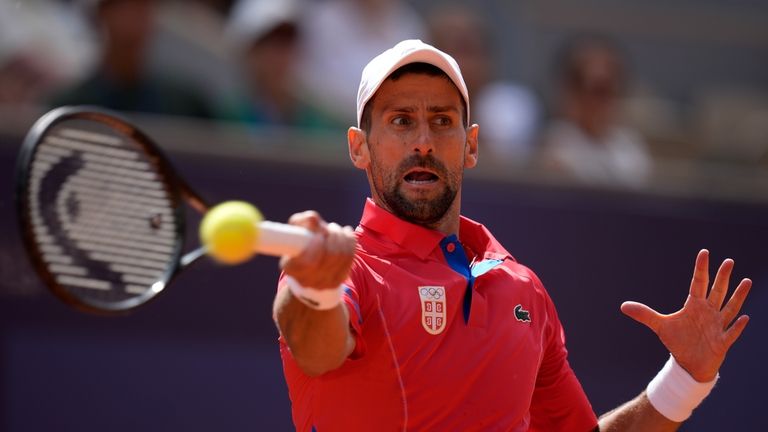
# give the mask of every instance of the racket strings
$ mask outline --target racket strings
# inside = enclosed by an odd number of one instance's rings
[[[156,157],[149,155],[143,146],[127,136],[120,135],[102,124],[81,120],[74,120],[51,129],[36,147],[29,173],[28,208],[33,237],[44,265],[59,285],[83,302],[117,303],[136,296],[150,295],[162,287],[178,249],[178,224],[175,217],[176,200],[170,194]]]

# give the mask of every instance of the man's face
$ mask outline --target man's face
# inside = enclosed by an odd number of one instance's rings
[[[406,74],[395,80],[387,79],[380,87],[371,103],[371,126],[367,139],[370,161],[367,170],[374,200],[402,219],[424,226],[435,227],[452,207],[458,214],[458,201],[456,197],[460,190],[464,168],[474,166],[476,146],[472,149],[468,148],[467,131],[463,123],[463,108],[460,93],[450,80],[444,77],[421,74]]]

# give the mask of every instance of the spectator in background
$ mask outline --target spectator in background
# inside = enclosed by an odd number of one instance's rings
[[[49,74],[45,65],[35,54],[22,50],[0,56],[0,105],[33,104],[39,100],[46,89],[50,87],[55,78]]]
[[[474,95],[471,103],[474,116],[482,126],[481,134],[482,150],[490,152],[494,160],[497,155],[506,164],[524,165],[528,162],[532,153],[532,146],[537,130],[541,112],[539,100],[531,90],[517,83],[496,79],[497,66],[494,62],[493,41],[488,25],[478,13],[476,8],[469,8],[456,4],[448,6],[441,4],[428,14],[429,39],[433,45],[453,56],[461,66],[462,73],[470,93]]]
[[[296,72],[301,31],[299,25],[300,13],[299,4],[293,0],[240,0],[231,11],[227,33],[240,63],[245,90],[237,95],[230,112],[224,117],[257,125],[276,125],[314,129],[335,127],[331,117],[305,102],[298,81]]]
[[[74,87],[65,90],[53,98],[52,105],[90,104],[102,106],[115,110],[208,118],[213,117],[213,110],[210,103],[193,87],[183,85],[177,78],[160,76],[147,70],[146,54],[153,35],[153,18],[155,5],[153,0],[81,0],[81,6],[98,33],[101,46],[100,59],[96,68],[88,77]]]
[[[640,187],[648,181],[652,170],[652,160],[646,145],[638,133],[619,124],[620,105],[627,80],[624,58],[612,40],[598,36],[584,36],[569,41],[562,50],[557,62],[559,117],[550,123],[544,132],[540,157],[543,166],[563,172],[585,182]]]
[[[222,107],[224,96],[232,94],[236,80],[235,67],[229,45],[224,36],[228,12],[223,3],[212,0],[162,0],[157,2],[153,17],[154,27],[151,46],[147,53],[147,70],[164,75],[170,75],[188,85],[192,85],[218,109]]]
[[[84,37],[83,23],[67,6],[58,1],[42,0],[27,2],[0,0],[0,105],[4,105],[17,109],[22,105],[34,106],[42,103],[49,93],[56,88],[76,78],[81,73],[92,58],[92,47]]]
[[[354,108],[357,91],[349,83],[359,81],[361,70],[376,53],[383,51],[403,39],[425,37],[426,29],[422,17],[403,0],[325,0],[307,2],[302,27],[302,63],[300,67],[300,79],[317,105],[327,112],[333,113],[341,123],[346,125],[355,115]]]

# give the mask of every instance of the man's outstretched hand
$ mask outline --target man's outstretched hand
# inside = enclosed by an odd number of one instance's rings
[[[749,317],[745,315],[737,316],[749,292],[752,283],[750,279],[743,279],[723,308],[723,303],[727,294],[734,261],[729,258],[722,262],[709,292],[709,251],[701,250],[697,256],[692,280],[688,297],[682,309],[667,315],[661,314],[644,304],[628,301],[621,305],[622,312],[653,330],[678,363],[695,379],[700,382],[707,382],[714,379],[730,347],[737,340],[748,323]]]

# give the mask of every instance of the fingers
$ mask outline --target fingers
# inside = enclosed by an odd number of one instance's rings
[[[690,287],[690,295],[699,298],[706,298],[707,290],[709,283],[709,250],[703,249],[699,251],[696,259],[694,271]]]
[[[734,264],[733,259],[725,259],[719,268],[709,294],[708,301],[713,307],[719,310],[727,293],[730,279]]]
[[[752,286],[752,281],[749,279],[743,279],[738,286],[725,306],[722,310],[722,316],[724,325],[724,329],[728,327],[740,311],[743,304]]]
[[[645,325],[655,332],[658,330],[662,315],[651,308],[643,304],[630,301],[626,301],[621,306],[621,310],[624,314],[637,321]]]
[[[323,270],[326,277],[324,282],[330,287],[335,288],[347,278],[354,256],[356,243],[353,230],[350,226],[342,227],[335,223],[330,223],[328,226],[328,235],[325,242],[323,262],[319,264]]]
[[[738,318],[731,328],[726,331],[726,345],[729,349],[736,341],[741,335],[749,321],[749,316],[743,315]]]
[[[311,231],[316,232],[323,230],[327,224],[317,212],[312,210],[302,212],[293,214],[289,219],[287,223],[294,225],[301,226]]]
[[[300,255],[293,257],[282,257],[280,264],[285,273],[295,278],[301,285],[317,289],[336,288],[346,279],[350,270],[354,257],[356,245],[356,238],[353,229],[348,226],[342,227],[335,223],[327,223],[313,210],[293,215],[288,222],[292,224],[302,226],[316,233],[314,237]]]
[[[327,287],[332,288],[336,288],[346,280],[349,274],[354,258],[357,243],[353,228],[348,226],[342,227],[336,224],[330,224],[329,229],[330,233],[326,247],[325,261],[320,266],[321,269],[328,269],[322,273],[326,276],[325,283],[321,288]]]

